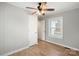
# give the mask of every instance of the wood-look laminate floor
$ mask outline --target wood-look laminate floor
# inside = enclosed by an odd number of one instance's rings
[[[79,56],[79,52],[71,49],[60,46],[55,44],[51,43],[41,40],[38,41],[40,42],[36,45],[34,45],[29,48],[23,50],[10,55],[11,56]]]

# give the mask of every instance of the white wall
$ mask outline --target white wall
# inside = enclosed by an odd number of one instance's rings
[[[30,19],[33,20],[34,20],[34,18],[33,18],[32,19],[32,15],[27,15],[25,11],[24,10],[19,8],[12,5],[10,5],[6,3],[0,3],[0,55],[3,55],[9,53],[18,49],[26,47],[30,44],[30,45],[33,45],[29,43],[31,42],[31,38],[29,41],[29,35],[28,37],[29,33],[29,22],[32,22],[28,20]],[[36,38],[36,40],[32,40],[32,42],[35,41],[36,43],[37,40]],[[36,21],[38,19],[36,18],[35,18]],[[34,17],[35,17],[37,16],[33,16]],[[31,26],[32,28],[32,25]]]
[[[38,24],[38,38],[42,40],[45,40],[45,20],[42,19],[41,21],[39,17],[38,21],[39,19]]]
[[[29,41],[30,46],[34,44],[37,44],[38,42],[37,43],[38,39],[38,29],[37,31],[38,27],[38,20],[36,15],[32,16],[30,16],[28,20],[29,20],[28,25],[29,26],[28,29],[29,29],[28,32],[29,32],[28,36],[29,38],[28,37]]]
[[[79,9],[75,9],[70,11],[65,12],[55,15],[45,18],[46,22],[46,34],[47,32],[46,37],[47,37],[46,40],[48,40],[52,42],[53,42],[64,45],[65,46],[71,47],[77,49],[79,49]],[[49,24],[48,23],[49,19],[53,19],[51,18],[55,17],[58,16],[63,16],[64,20],[63,18],[64,24],[64,39],[63,40],[57,39],[50,39],[48,36],[48,30]]]
[[[38,39],[41,39],[41,22],[42,21],[38,20]]]

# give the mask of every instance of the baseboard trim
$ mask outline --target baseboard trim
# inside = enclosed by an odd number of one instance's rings
[[[22,48],[15,50],[11,52],[7,53],[1,56],[8,56],[14,53],[21,51],[30,47],[32,45]],[[75,50],[79,51],[79,49],[75,48],[65,45],[54,42],[49,41],[47,40],[43,40],[51,43],[52,43],[65,47]],[[37,43],[36,42],[36,44],[37,44]]]
[[[45,41],[56,44],[57,45],[58,45],[69,48],[74,50],[79,51],[79,49],[75,48],[65,45],[54,42],[53,42],[46,40]]]
[[[26,46],[28,47],[25,47],[12,51],[1,56],[8,56],[12,54],[23,50],[30,47],[31,46]]]
[[[6,53],[0,56],[8,56],[14,53],[21,51],[30,47],[35,44],[39,44],[36,42],[32,44],[30,44],[26,47],[20,48],[16,50]]]

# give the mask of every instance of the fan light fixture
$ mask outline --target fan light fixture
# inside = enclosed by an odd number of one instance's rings
[[[47,7],[46,6],[46,2],[43,2],[39,3],[38,9],[39,11],[39,15],[45,15],[45,12]]]
[[[56,9],[52,8],[47,8],[47,4],[46,6],[47,2],[39,2],[37,8],[29,7],[27,7],[25,8],[37,10],[33,12],[32,15],[38,13],[40,15],[45,15],[45,12],[48,11],[54,11]]]

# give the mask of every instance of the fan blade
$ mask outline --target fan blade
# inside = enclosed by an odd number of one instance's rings
[[[25,8],[37,10],[36,8],[28,7]]]
[[[32,15],[36,13],[38,11],[36,11],[32,13]]]
[[[54,11],[56,9],[46,9],[46,11]]]

